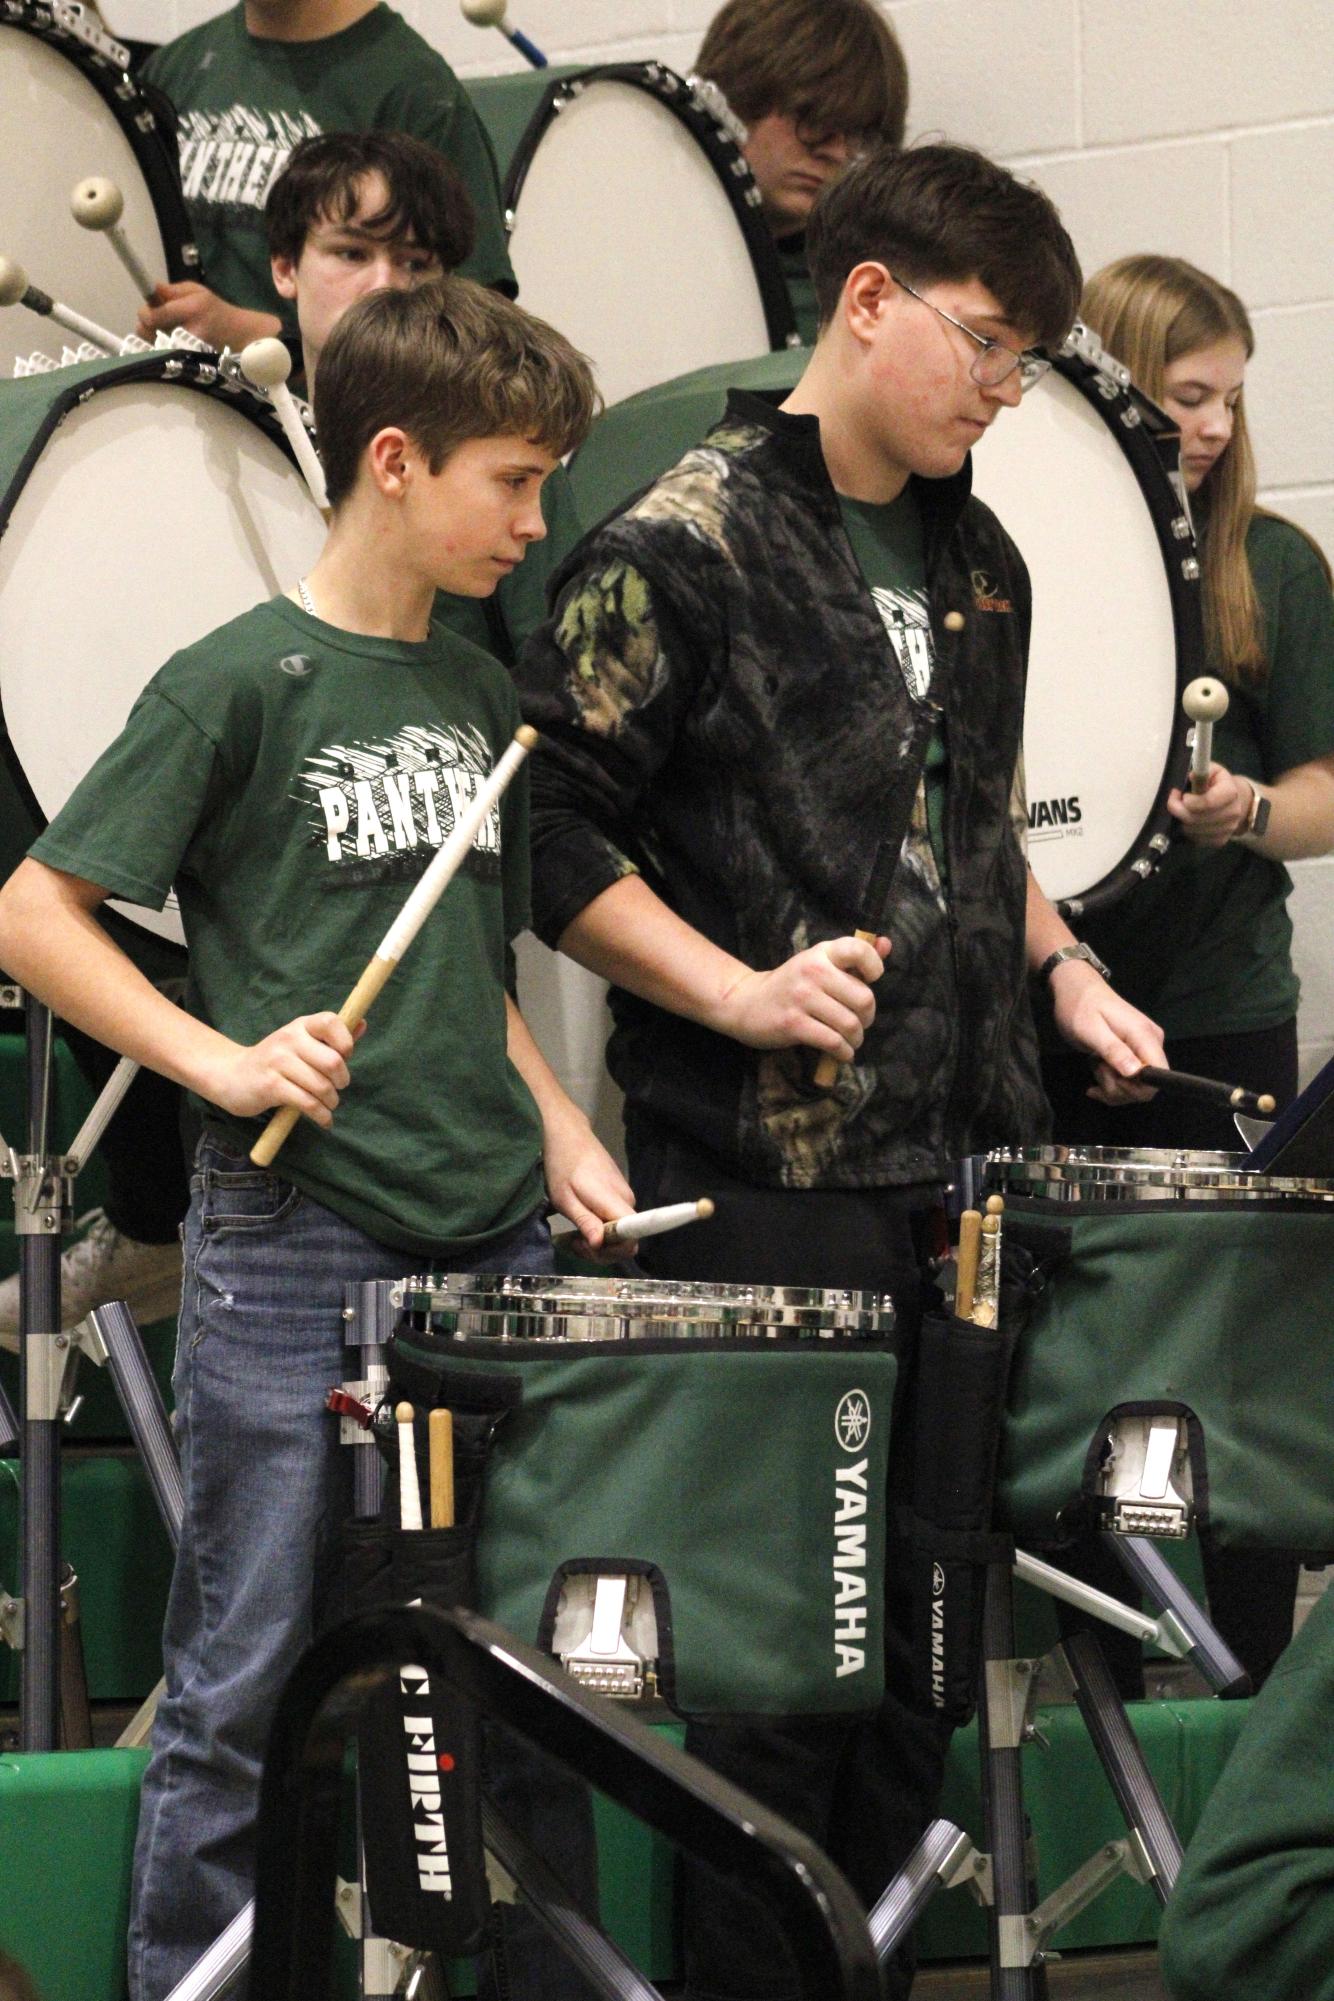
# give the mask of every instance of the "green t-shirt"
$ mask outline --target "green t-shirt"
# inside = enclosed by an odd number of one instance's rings
[[[864,503],[838,496],[843,523],[859,567],[876,604],[909,693],[915,702],[934,702],[930,693],[935,669],[926,574],[924,537],[919,505],[909,487],[889,504]],[[940,887],[948,884],[944,822],[948,759],[943,720],[938,714],[928,745],[926,762],[914,817],[924,822]]]
[[[1109,964],[1118,992],[1154,1016],[1170,1038],[1257,1030],[1280,1025],[1296,1012],[1300,988],[1291,960],[1291,926],[1285,903],[1292,883],[1285,867],[1235,844],[1208,850],[1177,838],[1158,872],[1106,912],[1081,921],[1077,928]],[[1259,684],[1231,684],[1229,713],[1214,727],[1214,760],[1241,775],[1271,782],[1297,765],[1334,753],[1334,604],[1318,557],[1304,537],[1286,522],[1260,516],[1252,524],[1246,543],[1263,617],[1268,673]]]
[[[300,1014],[341,1006],[428,862],[512,736],[520,717],[510,679],[491,659],[438,628],[420,645],[370,639],[335,629],[281,598],[258,607],[172,658],[138,699],[125,728],[31,851],[41,861],[156,909],[175,885],[190,951],[188,1009],[229,1037],[248,1045]],[[425,1257],[475,1248],[514,1229],[541,1201],[541,1126],[532,1097],[506,1055],[505,946],[529,919],[527,776],[521,771],[377,1001],[330,1134],[299,1121],[280,1158],[282,1176],[380,1242]],[[262,1127],[204,1107],[206,1119],[247,1151]]]
[[[150,55],[143,71],[176,108],[183,187],[206,282],[231,304],[291,317],[291,309],[272,290],[264,222],[266,196],[299,139],[328,131],[400,130],[435,147],[459,172],[474,203],[478,239],[462,273],[514,295],[516,286],[507,251],[494,155],[462,86],[444,59],[394,11],[382,4],[339,34],[294,44],[253,36],[246,30],[241,4],[188,32]]]

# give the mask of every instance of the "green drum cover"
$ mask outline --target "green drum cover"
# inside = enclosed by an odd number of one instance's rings
[[[1021,1241],[1024,1219],[1072,1231],[1071,1253],[1035,1300],[1014,1361],[1001,1463],[999,1499],[1003,1519],[1020,1538],[1052,1542],[1058,1514],[1081,1493],[1089,1451],[1107,1413],[1124,1404],[1183,1405],[1196,1415],[1202,1430],[1206,1485],[1194,1466],[1197,1519],[1220,1546],[1280,1549],[1312,1554],[1334,1553],[1334,1373],[1328,1361],[1334,1208],[1153,1202],[1072,1216],[1072,1206],[1009,1199],[1006,1224]]]
[[[551,1581],[563,1564],[612,1559],[657,1567],[671,1595],[671,1642],[665,1693],[684,1714],[849,1714],[875,1709],[883,1693],[883,1607],[887,1467],[897,1358],[880,1344],[759,1341],[627,1342],[552,1351],[551,1344],[451,1341],[448,1371],[519,1369],[523,1403],[500,1424],[487,1469],[477,1561],[479,1609],[528,1642],[536,1641]],[[395,1346],[413,1360],[438,1362],[441,1356],[400,1331]]]

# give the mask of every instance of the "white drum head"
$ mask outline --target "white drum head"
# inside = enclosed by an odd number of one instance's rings
[[[593,363],[602,395],[608,404],[699,367],[764,353],[771,345],[760,288],[742,228],[710,160],[683,120],[646,91],[621,80],[589,81],[547,125],[519,188],[510,251],[523,306],[561,329]]]
[[[45,818],[50,820],[122,726],[139,692],[169,655],[292,584],[314,561],[323,543],[323,523],[297,471],[273,440],[235,406],[169,382],[125,382],[97,392],[66,416],[27,477],[0,542],[0,706],[23,772]],[[126,914],[163,937],[181,940],[179,917],[171,904],[163,914],[127,908]],[[145,774],[145,812],[152,811],[151,774]]]
[[[1052,371],[1015,408],[1003,411],[974,452],[974,490],[996,513],[1025,558],[1031,575],[1034,612],[1024,735],[1031,865],[1042,889],[1054,900],[1077,897],[1124,862],[1162,795],[1164,773],[1177,724],[1177,643],[1169,584],[1155,526],[1135,471],[1092,404],[1064,377]]]
[[[0,24],[0,184],[5,188],[2,252],[22,265],[30,283],[121,337],[133,331],[140,299],[110,243],[80,226],[70,213],[69,197],[77,182],[95,174],[112,179],[126,202],[120,228],[153,278],[168,277],[166,250],[148,186],[128,139],[107,104],[73,61],[26,32]],[[12,377],[15,356],[76,345],[79,338],[19,305],[0,312],[0,377]]]

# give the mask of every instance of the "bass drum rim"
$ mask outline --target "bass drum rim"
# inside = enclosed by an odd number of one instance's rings
[[[58,22],[45,0],[6,0],[0,15],[0,28],[10,28],[32,35],[71,62],[97,93],[115,119],[143,175],[157,221],[170,283],[200,277],[200,262],[181,185],[175,129],[163,116],[166,98]]]
[[[683,77],[659,62],[601,64],[580,70],[576,76],[555,79],[542,95],[515,150],[503,187],[503,201],[511,233],[522,190],[544,134],[563,108],[589,84],[610,80],[641,91],[673,113],[699,144],[723,190],[744,237],[760,298],[772,351],[798,345],[796,320],[778,256],[760,208],[758,190],[740,148],[698,101]]]
[[[73,410],[105,390],[143,382],[166,383],[198,393],[238,411],[261,430],[299,473],[294,454],[271,405],[241,381],[221,374],[215,355],[186,349],[160,350],[139,356],[109,358],[90,376],[84,367],[68,371],[72,379],[52,395],[46,411],[4,491],[0,491],[0,535],[2,539],[31,474],[66,417]],[[102,921],[113,929],[122,928],[137,944],[166,955],[183,970],[187,955],[185,944],[129,915],[130,907],[118,899],[103,905]],[[37,838],[51,823],[35,793],[10,732],[0,684],[0,757],[23,807],[30,814]]]
[[[1052,367],[1075,388],[1101,419],[1128,463],[1147,508],[1163,560],[1174,633],[1176,670],[1174,722],[1153,806],[1119,863],[1081,893],[1052,900],[1060,914],[1070,921],[1113,904],[1154,873],[1170,845],[1175,824],[1165,805],[1170,790],[1183,784],[1189,767],[1188,722],[1181,709],[1181,697],[1190,682],[1207,671],[1199,558],[1188,503],[1179,484],[1178,451],[1179,432],[1166,413],[1132,385],[1128,371],[1104,352],[1092,330],[1077,321]]]

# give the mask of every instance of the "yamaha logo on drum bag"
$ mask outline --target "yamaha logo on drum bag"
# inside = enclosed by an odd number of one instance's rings
[[[852,1463],[835,1466],[834,1554],[833,1558],[835,1674],[839,1679],[865,1670],[868,1608],[866,1572],[867,1564],[868,1458],[862,1457]],[[872,1413],[869,1396],[863,1389],[852,1389],[841,1398],[835,1412],[835,1437],[840,1451],[846,1454],[863,1448],[871,1430]]]

